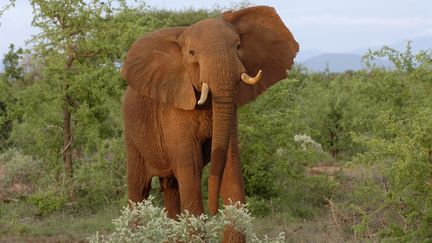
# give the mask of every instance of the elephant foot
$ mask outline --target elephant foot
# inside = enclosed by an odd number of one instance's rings
[[[244,243],[246,242],[246,238],[244,234],[240,232],[235,230],[233,226],[226,225],[224,228],[224,234],[223,238],[222,243]]]

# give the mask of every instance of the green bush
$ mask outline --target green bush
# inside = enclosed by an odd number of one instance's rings
[[[323,175],[317,176],[307,176],[297,179],[293,179],[286,182],[285,190],[281,192],[280,197],[274,200],[273,204],[278,212],[286,212],[292,217],[308,219],[312,219],[320,213],[322,208],[327,205],[326,199],[331,198],[337,186],[336,182]]]
[[[0,175],[0,189],[3,190],[11,186],[15,183],[19,183],[29,185],[34,183],[39,177],[42,173],[43,169],[42,167],[43,165],[40,160],[37,160],[30,156],[22,154],[21,151],[15,149],[11,149],[0,154],[0,165],[4,171],[3,175]]]
[[[98,147],[98,152],[89,158],[83,159],[77,162],[75,168],[75,172],[73,188],[76,194],[77,206],[80,210],[87,209],[95,211],[105,205],[117,202],[125,196],[126,189],[125,182],[126,169],[125,168],[125,162],[124,143],[122,139],[103,140]]]
[[[282,194],[285,188],[290,186],[285,182],[295,178],[302,178],[305,172],[305,166],[317,164],[320,161],[324,161],[329,159],[328,153],[316,148],[320,147],[319,142],[315,142],[310,135],[308,142],[304,141],[303,136],[298,136],[298,141],[295,141],[295,137],[300,134],[310,134],[311,129],[307,125],[300,116],[300,110],[296,107],[299,97],[299,93],[302,88],[301,81],[296,79],[296,75],[301,76],[295,73],[301,71],[294,70],[293,78],[281,81],[268,90],[265,94],[257,98],[255,102],[242,107],[239,111],[239,123],[240,149],[242,161],[244,165],[243,172],[245,179],[246,192],[249,197],[256,197],[268,200]],[[311,147],[311,140],[316,147]]]
[[[248,207],[248,208],[255,217],[263,217],[268,216],[271,212],[271,205],[270,205],[268,200],[263,199],[255,197],[249,197],[248,199],[247,197]]]
[[[355,227],[357,232],[374,231],[381,237],[389,240],[418,242],[430,239],[432,235],[432,139],[431,127],[432,105],[432,100],[429,92],[432,88],[431,78],[432,64],[432,52],[422,52],[417,55],[412,55],[409,43],[407,49],[403,54],[387,47],[375,52],[370,52],[368,58],[379,57],[387,57],[395,64],[396,69],[390,72],[377,69],[371,71],[372,80],[380,80],[375,83],[368,82],[375,87],[364,95],[374,101],[369,118],[372,124],[372,133],[367,133],[356,131],[352,133],[354,141],[367,149],[366,151],[355,156],[353,162],[358,163],[379,165],[382,176],[381,181],[372,182],[367,192],[371,194],[383,193],[384,198],[375,203],[369,205],[370,211],[363,211],[362,222]],[[374,224],[379,220],[381,224]],[[356,202],[355,206],[362,202]]]
[[[51,191],[39,191],[41,192],[37,192],[29,197],[28,201],[38,209],[38,214],[42,216],[47,215],[56,211],[63,209],[67,201],[67,197],[63,194],[59,192]]]

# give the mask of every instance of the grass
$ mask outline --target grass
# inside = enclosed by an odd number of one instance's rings
[[[333,195],[329,198],[325,198],[326,204],[318,206],[303,202],[303,208],[293,205],[295,198],[280,200],[275,200],[268,202],[269,212],[265,217],[257,217],[253,220],[255,233],[259,236],[267,235],[274,238],[281,232],[285,232],[286,242],[344,242],[361,240],[372,241],[378,240],[375,229],[371,228],[355,234],[355,228],[361,226],[362,216],[351,205],[356,205],[366,211],[377,210],[385,192],[385,189],[380,182],[380,175],[376,172],[377,168],[356,165],[344,167],[337,171],[324,169],[317,174],[308,175],[312,178],[317,178],[319,183],[327,181],[319,178],[325,176],[336,185]],[[85,241],[87,237],[98,231],[102,234],[110,233],[113,229],[112,220],[120,215],[120,211],[125,203],[118,203],[110,205],[91,213],[79,211],[76,206],[69,206],[62,211],[58,211],[44,216],[40,216],[37,209],[26,199],[0,204],[0,241],[31,241],[76,242]],[[296,214],[292,210],[310,212],[306,218]],[[303,192],[295,191],[296,195]],[[366,226],[373,227],[374,223]],[[310,197],[303,197],[307,200]],[[310,193],[306,191],[302,193]]]
[[[272,213],[265,217],[255,218],[254,222],[256,235],[267,235],[270,237],[274,237],[281,232],[285,232],[286,242],[348,242],[353,240],[353,236],[350,232],[349,227],[340,229],[334,222],[330,208],[331,207],[325,207],[317,210],[315,218],[307,219],[297,218],[288,213]]]
[[[119,215],[121,207],[117,205],[108,205],[95,213],[89,214],[87,213],[71,212],[71,210],[66,210],[59,212],[55,212],[49,215],[43,217],[39,216],[36,208],[32,205],[24,200],[20,201],[0,204],[0,241],[15,240],[34,241],[32,240],[51,241],[72,241],[72,242],[85,240],[89,236],[93,234],[97,231],[102,232],[110,232],[113,228],[111,221]]]

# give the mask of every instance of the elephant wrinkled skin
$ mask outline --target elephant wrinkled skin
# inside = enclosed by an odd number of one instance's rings
[[[128,52],[121,71],[122,76],[128,83],[124,98],[123,108],[127,154],[127,179],[129,199],[136,203],[148,197],[152,177],[156,176],[160,178],[164,201],[169,217],[174,218],[184,209],[196,215],[203,213],[201,181],[203,167],[211,161],[208,182],[209,211],[213,215],[217,213],[219,193],[225,204],[238,201],[245,203],[245,194],[240,161],[237,128],[237,107],[252,101],[271,85],[286,77],[286,70],[290,68],[300,47],[273,8],[258,6],[235,11],[224,12],[221,17],[203,20],[189,27],[175,27],[162,29],[145,35],[136,41]],[[244,241],[244,237],[231,229],[225,229],[224,241]]]

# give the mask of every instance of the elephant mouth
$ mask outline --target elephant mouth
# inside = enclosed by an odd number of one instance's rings
[[[261,80],[262,76],[262,70],[259,70],[259,71],[255,77],[251,77],[246,73],[245,72],[241,74],[241,80],[245,83],[251,85],[253,85],[257,83]],[[207,83],[203,82],[202,85],[201,90],[201,94],[200,98],[197,103],[199,105],[201,105],[205,103],[207,99],[209,91],[209,88]]]

